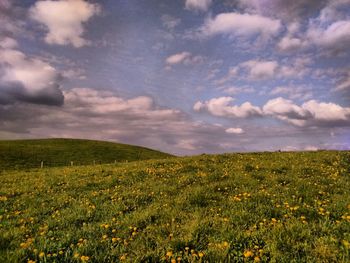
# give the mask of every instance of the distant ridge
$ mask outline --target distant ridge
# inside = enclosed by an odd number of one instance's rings
[[[37,168],[41,167],[41,161],[44,167],[49,167],[73,165],[87,165],[105,163],[121,162],[142,160],[155,159],[162,159],[172,157],[172,155],[155,150],[143,147],[131,145],[103,141],[76,139],[66,139],[56,138],[54,139],[13,140],[0,141],[0,169],[33,168]]]

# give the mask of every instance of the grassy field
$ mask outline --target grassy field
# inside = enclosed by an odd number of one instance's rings
[[[106,163],[141,160],[154,159],[160,159],[170,157],[170,155],[147,148],[130,145],[101,141],[70,139],[40,139],[36,140],[24,140],[0,141],[0,169],[12,169],[35,168],[40,167],[42,160],[44,166],[54,167],[55,166],[64,166],[71,165],[71,161],[75,165],[80,165]]]
[[[242,262],[350,262],[350,152],[321,151],[317,152],[283,153],[265,153],[208,155],[93,166],[65,167],[2,172],[0,190],[0,261],[5,262]]]

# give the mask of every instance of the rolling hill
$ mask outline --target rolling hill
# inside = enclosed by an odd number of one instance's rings
[[[119,162],[153,159],[161,159],[171,157],[171,155],[147,148],[137,146],[101,141],[73,139],[38,139],[34,140],[18,140],[0,141],[0,169],[39,168],[43,160],[43,165],[51,167],[55,166],[80,165]]]

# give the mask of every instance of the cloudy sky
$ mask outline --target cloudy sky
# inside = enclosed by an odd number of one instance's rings
[[[323,149],[350,149],[350,0],[101,0],[97,1],[71,0],[0,0],[0,139],[63,137],[98,139],[141,145],[180,155],[189,154],[241,151],[305,150]]]

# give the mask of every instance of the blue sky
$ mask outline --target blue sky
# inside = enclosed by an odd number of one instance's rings
[[[74,0],[38,1],[0,0],[0,139],[59,137],[85,138],[115,141],[146,146],[181,155],[238,151],[310,150],[319,149],[349,149],[350,113],[350,0],[299,0],[293,1],[271,0],[184,0],[92,1]]]

